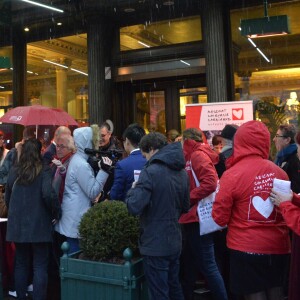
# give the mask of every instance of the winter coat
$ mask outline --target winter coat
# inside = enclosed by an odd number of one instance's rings
[[[197,211],[198,202],[202,199],[208,196],[216,190],[218,180],[218,176],[215,169],[214,165],[218,162],[219,157],[217,153],[210,148],[207,144],[200,143],[190,139],[186,139],[183,146],[185,160],[186,162],[185,169],[188,175],[190,183],[190,209],[188,213],[182,215],[179,221],[181,223],[186,223],[199,222]],[[192,168],[201,186],[197,187],[191,169]]]
[[[62,217],[58,224],[56,225],[55,230],[68,237],[74,238],[78,238],[78,226],[83,215],[91,206],[91,202],[99,195],[102,190],[108,175],[108,174],[102,170],[100,170],[95,178],[94,172],[88,161],[87,163],[88,156],[84,151],[85,148],[92,148],[92,130],[89,126],[75,129],[73,134],[75,143],[77,150],[75,154],[71,158],[66,175],[62,206]]]
[[[300,162],[296,152],[292,154],[288,157],[286,159],[282,164],[282,168],[287,174],[291,183],[291,187],[292,191],[296,193],[300,193]]]
[[[300,195],[294,194],[292,202],[289,201],[281,202],[279,206],[282,214],[286,222],[288,227],[294,231],[299,237],[300,235]]]
[[[130,153],[130,155],[126,158],[122,159],[121,161],[117,162],[114,173],[114,180],[113,185],[110,192],[110,199],[116,200],[120,200],[124,201],[127,192],[131,187],[134,180],[134,170],[142,170],[147,160],[142,156],[141,150],[137,149]]]
[[[213,207],[212,215],[217,224],[224,226],[228,224],[227,244],[228,248],[245,252],[265,254],[284,254],[290,252],[290,246],[289,231],[279,209],[272,204],[269,198],[270,192],[273,186],[273,182],[274,178],[288,180],[288,177],[284,171],[268,159],[270,146],[270,134],[267,128],[263,123],[256,121],[249,121],[241,126],[236,132],[233,153],[231,157],[231,167],[225,171],[220,181],[220,184]]]
[[[43,166],[42,170],[32,183],[28,185],[21,185],[16,181],[17,175],[17,167],[13,167],[9,173],[6,186],[5,198],[8,208],[8,219],[6,239],[9,241],[20,243],[28,243],[51,242],[52,240],[53,227],[52,222],[53,219],[59,219],[61,214],[60,206],[57,195],[52,187],[52,176],[51,169],[47,166]]]
[[[185,164],[181,145],[177,142],[165,146],[152,156],[141,172],[135,188],[131,188],[128,192],[125,200],[129,213],[140,216],[140,224],[141,230],[139,242],[139,247],[141,255],[160,256],[165,256],[172,255],[181,251],[182,243],[181,229],[178,220],[181,214],[189,209],[189,189],[188,178],[184,168]]]

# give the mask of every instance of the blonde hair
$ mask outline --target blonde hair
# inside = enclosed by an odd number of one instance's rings
[[[203,136],[202,131],[196,128],[189,128],[185,130],[184,130],[182,134],[183,135],[183,139],[190,139],[194,140],[198,142],[203,142]]]

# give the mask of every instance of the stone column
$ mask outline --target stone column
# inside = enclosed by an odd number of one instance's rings
[[[63,109],[64,111],[68,112],[68,108],[67,89],[67,68],[59,67],[60,66],[56,67],[56,80],[57,100],[57,108]],[[63,65],[69,66],[71,65],[71,61],[64,59],[60,59],[59,63]]]
[[[13,26],[12,31],[13,60],[12,93],[13,91],[13,107],[19,106],[23,106],[28,104],[27,86],[27,50],[26,39],[23,28],[18,26]],[[13,131],[13,136],[12,145],[13,145],[22,138],[22,134],[23,128],[20,126],[14,126]]]
[[[208,102],[224,102],[230,100],[227,95],[228,91],[227,87],[225,55],[225,46],[224,21],[223,16],[225,5],[223,0],[202,0],[201,5],[202,36],[204,45],[206,64],[206,81],[208,93]]]
[[[14,26],[12,30],[13,57],[13,106],[22,106],[28,104],[27,93],[27,49],[26,40],[23,28],[18,26]]]
[[[97,16],[88,18],[87,30],[88,48],[88,88],[89,110],[89,120],[90,124],[97,123],[101,123],[112,116],[112,82],[110,74],[110,69],[112,65],[111,58],[112,58],[113,46],[115,40],[114,35],[114,29],[111,20],[102,18]]]

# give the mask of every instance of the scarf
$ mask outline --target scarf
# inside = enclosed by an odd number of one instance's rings
[[[283,162],[287,160],[289,156],[297,152],[297,145],[294,143],[293,143],[284,148],[280,151],[278,152],[276,156],[275,163],[276,165],[281,166]]]

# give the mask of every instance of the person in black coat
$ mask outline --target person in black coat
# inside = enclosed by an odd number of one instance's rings
[[[33,261],[33,299],[37,299],[41,300],[46,299],[47,283],[48,277],[47,273],[49,249],[49,244],[52,240],[53,224],[60,218],[61,214],[60,206],[57,195],[52,188],[52,176],[50,167],[43,165],[42,161],[41,152],[42,144],[36,139],[28,139],[22,146],[20,158],[17,164],[10,170],[7,181],[5,197],[6,204],[8,208],[8,219],[6,240],[15,243],[16,248],[15,263],[15,286],[18,299],[26,299],[27,282],[31,266],[31,257]]]
[[[184,299],[183,294],[179,280],[179,259],[182,247],[182,237],[180,225],[177,221],[181,215],[189,210],[190,203],[189,194],[189,183],[187,174],[185,170],[185,162],[182,147],[179,142],[168,144],[165,136],[157,132],[152,132],[142,138],[139,145],[143,155],[147,161],[139,176],[138,180],[134,182],[132,187],[128,192],[125,200],[129,213],[140,216],[140,227],[139,250],[143,257],[145,275],[148,283],[149,294],[151,300],[162,299]]]

